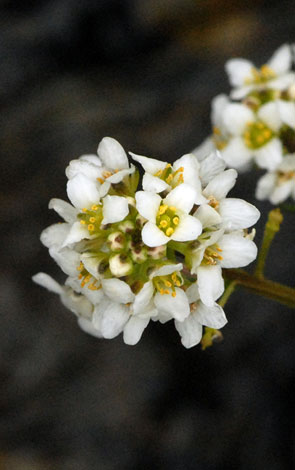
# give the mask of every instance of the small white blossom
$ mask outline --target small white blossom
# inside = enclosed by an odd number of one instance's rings
[[[276,205],[281,203],[290,197],[295,199],[295,154],[284,156],[282,163],[272,172],[268,172],[258,180],[256,192],[256,197],[260,200],[269,199],[271,203]]]
[[[147,191],[138,191],[135,196],[137,210],[147,221],[142,230],[142,240],[148,246],[153,247],[165,244],[171,240],[180,241],[186,241],[196,239],[200,234],[202,230],[202,226],[200,222],[189,214],[194,204],[196,196],[196,191],[190,186],[186,184],[182,184],[174,188],[163,200],[158,194]]]
[[[268,62],[259,69],[255,67],[253,63],[245,59],[238,58],[229,60],[225,66],[231,85],[235,87],[231,94],[232,99],[240,99],[242,98],[254,90],[261,90],[265,89],[278,90],[284,90],[292,83],[294,83],[295,75],[291,70],[292,62],[292,49],[290,45],[284,44],[277,50],[275,52]]]

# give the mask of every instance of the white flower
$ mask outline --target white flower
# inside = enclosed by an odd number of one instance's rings
[[[141,164],[145,171],[142,182],[143,190],[151,192],[159,193],[163,191],[168,191],[184,183],[193,187],[195,191],[195,204],[199,204],[205,202],[205,200],[202,196],[201,191],[201,184],[199,174],[200,165],[193,154],[188,154],[184,155],[173,163],[173,165],[162,161],[130,153],[133,159]]]
[[[223,119],[224,125],[229,136],[224,147],[220,150],[221,154],[228,166],[240,169],[244,168],[254,158],[259,167],[272,170],[281,162],[283,155],[283,150],[282,143],[278,135],[279,129],[285,122],[290,110],[295,104],[285,102],[284,110],[282,107],[282,103],[279,99],[278,101],[269,102],[259,108],[256,114],[247,106],[241,103],[231,103],[226,106],[223,112]]]
[[[122,146],[115,139],[108,137],[103,138],[98,147],[98,156],[92,155],[85,155],[76,160],[71,161],[66,170],[66,174],[69,180],[67,186],[67,191],[69,199],[76,208],[81,209],[85,208],[89,209],[94,204],[98,204],[101,197],[105,196],[108,192],[111,184],[116,184],[122,181],[124,177],[134,172],[135,168],[133,165],[129,167],[128,158]]]
[[[276,205],[281,203],[291,196],[295,200],[295,154],[285,156],[282,162],[273,172],[269,172],[262,176],[258,182],[256,190],[256,197],[260,200],[269,199],[272,204]]]
[[[188,214],[193,207],[196,196],[196,191],[190,186],[186,184],[182,184],[174,188],[163,200],[158,194],[147,191],[138,191],[135,196],[137,211],[148,221],[144,226],[142,230],[142,240],[147,246],[152,247],[163,245],[171,240],[180,241],[186,241],[196,239],[202,231],[202,226],[199,220]]]
[[[191,264],[191,272],[197,276],[200,297],[203,303],[208,306],[213,306],[215,301],[221,296],[224,290],[224,283],[222,275],[222,268],[237,268],[246,266],[256,258],[257,254],[257,248],[254,242],[248,237],[244,236],[244,233],[240,231],[235,231],[227,234],[221,229],[210,232],[205,232],[198,240],[196,248],[193,249],[190,256]]]
[[[231,94],[232,99],[240,99],[242,98],[254,90],[270,89],[275,90],[285,90],[290,84],[294,83],[295,75],[291,70],[292,62],[292,50],[290,45],[286,44],[280,47],[273,55],[269,61],[258,70],[253,64],[253,63],[245,59],[232,59],[227,62],[225,66],[231,85],[235,87]]]
[[[223,309],[216,303],[211,306],[205,305],[200,299],[197,283],[194,283],[185,291],[190,305],[190,314],[184,321],[180,322],[175,319],[175,326],[181,337],[181,342],[187,349],[199,344],[202,338],[203,326],[205,326],[216,329],[222,328],[227,322]]]
[[[231,169],[221,172],[212,178],[204,189],[203,193],[209,203],[201,205],[193,215],[198,218],[202,224],[203,228],[208,228],[214,226],[221,227],[226,231],[230,231],[248,228],[256,223],[260,216],[260,212],[251,204],[241,199],[233,198],[225,198],[235,184],[237,175],[236,170]]]

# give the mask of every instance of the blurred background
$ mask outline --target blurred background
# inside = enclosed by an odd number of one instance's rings
[[[223,330],[224,341],[203,352],[197,347],[185,351],[172,324],[149,326],[139,344],[134,347],[124,345],[121,336],[111,341],[92,338],[79,330],[74,316],[61,305],[57,297],[31,282],[31,275],[44,270],[60,281],[64,278],[39,240],[41,230],[59,218],[46,208],[51,197],[66,198],[64,170],[69,161],[84,153],[95,153],[99,141],[106,135],[114,137],[128,150],[171,162],[201,143],[210,131],[210,102],[216,94],[230,91],[223,65],[228,58],[240,56],[262,65],[282,43],[294,41],[295,7],[293,0],[226,0],[72,0],[6,1],[0,2],[0,99],[2,107],[0,120],[2,241],[0,344],[0,407],[0,470],[136,470],[141,468],[187,470],[261,469],[284,470],[294,468],[294,410],[291,406],[294,393],[294,311],[241,290],[232,297],[225,308],[229,323]],[[274,243],[266,274],[274,280],[294,286],[294,215],[287,214],[281,231]],[[241,175],[232,194],[255,202],[253,194],[258,174]],[[270,204],[256,203],[263,214],[257,229],[259,242]]]

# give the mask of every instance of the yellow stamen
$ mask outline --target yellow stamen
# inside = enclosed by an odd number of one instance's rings
[[[83,208],[82,210],[83,212],[87,212],[87,208]]]
[[[96,218],[94,217],[90,217],[89,221],[92,223],[95,223],[96,222]]]
[[[173,179],[173,175],[171,174],[166,178],[166,181],[169,185]]]
[[[84,220],[80,220],[80,223],[83,225],[87,224],[86,223],[86,221]]]
[[[165,293],[165,291],[162,287],[159,292],[160,292],[160,295],[164,295]]]
[[[162,220],[159,225],[161,226],[159,227],[166,228],[168,224],[169,223],[165,220]]]
[[[95,211],[98,209],[98,206],[94,204],[94,206],[93,204],[91,208],[94,212]]]
[[[167,210],[168,209],[168,205],[163,205],[159,207],[158,213],[159,215],[163,215]]]
[[[161,175],[163,172],[163,170],[161,169],[157,171],[154,175],[156,177],[161,176]]]
[[[169,289],[172,285],[170,281],[166,280],[164,282],[166,287],[169,287]]]
[[[173,298],[174,297],[175,298],[176,297],[176,293],[174,290],[171,294]]]
[[[178,225],[179,223],[179,217],[175,216],[173,219],[173,223],[174,225]]]
[[[166,234],[169,238],[174,232],[174,229],[171,227],[170,227],[166,230]]]
[[[95,230],[94,229],[94,225],[93,224],[89,224],[88,226],[88,230],[91,231]]]
[[[102,185],[104,183],[104,179],[103,178],[97,177],[97,179]]]

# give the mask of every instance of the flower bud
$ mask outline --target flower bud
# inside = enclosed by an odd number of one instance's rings
[[[127,255],[123,254],[116,254],[112,256],[111,256],[109,260],[109,267],[113,275],[117,277],[121,277],[126,276],[132,273],[133,269],[133,264],[131,260]]]
[[[147,251],[146,247],[142,246],[139,244],[136,245],[134,242],[131,242],[130,245],[130,252],[132,260],[136,263],[140,264],[147,260]]]
[[[130,220],[126,220],[119,224],[119,230],[120,230],[124,233],[132,233],[135,227],[134,223]]]
[[[162,246],[152,247],[148,247],[148,256],[152,258],[153,259],[160,259],[166,256],[166,245],[160,245]]]
[[[122,251],[125,247],[126,243],[126,241],[125,237],[123,233],[119,231],[117,231],[110,234],[107,239],[107,243],[111,251],[118,252]]]

